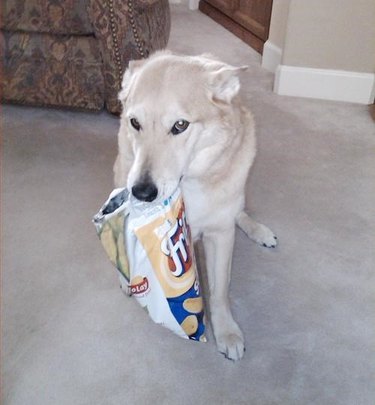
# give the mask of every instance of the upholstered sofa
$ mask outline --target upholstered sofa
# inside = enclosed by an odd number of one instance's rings
[[[120,113],[120,107],[117,97],[123,73],[129,61],[146,57],[155,50],[164,48],[168,41],[170,29],[170,13],[168,0],[2,0],[0,46],[3,65],[0,80],[2,101],[22,104],[96,110],[100,110],[105,107],[112,113]]]

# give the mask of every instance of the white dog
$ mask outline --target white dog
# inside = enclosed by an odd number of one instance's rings
[[[202,237],[206,257],[210,297],[211,321],[218,349],[229,358],[235,360],[240,359],[244,352],[244,340],[242,332],[232,316],[228,296],[236,223],[251,239],[267,247],[275,247],[277,242],[273,233],[265,226],[257,223],[244,212],[244,187],[256,152],[253,115],[241,105],[237,96],[240,88],[238,73],[247,67],[237,68],[223,63],[207,55],[192,57],[175,55],[163,50],[144,60],[131,62],[124,76],[119,98],[124,103],[119,133],[119,151],[114,168],[116,187],[128,187],[136,198],[145,201],[152,201],[157,197],[168,197],[179,185],[183,192],[187,216],[194,238]]]

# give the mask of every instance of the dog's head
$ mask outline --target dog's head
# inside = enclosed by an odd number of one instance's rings
[[[173,192],[183,177],[203,176],[218,152],[223,151],[224,143],[219,134],[226,125],[234,105],[234,98],[238,94],[240,86],[238,72],[246,67],[238,68],[222,63],[207,55],[194,57],[178,56],[164,51],[157,53],[145,60],[131,62],[125,73],[119,97],[123,105],[123,109],[120,136],[129,136],[134,160],[128,176],[128,187],[136,198],[145,201],[152,201],[158,196],[165,198]]]

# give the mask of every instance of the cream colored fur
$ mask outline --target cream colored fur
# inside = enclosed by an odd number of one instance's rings
[[[231,312],[228,297],[235,230],[236,223],[255,241],[267,247],[276,247],[276,237],[268,228],[252,220],[244,211],[244,188],[256,151],[253,115],[240,102],[238,95],[240,85],[238,73],[245,68],[236,68],[223,63],[208,55],[189,57],[176,55],[163,51],[155,54],[145,61],[132,62],[124,76],[120,98],[123,104],[123,110],[118,138],[119,142],[119,151],[114,168],[116,187],[127,186],[130,190],[143,179],[147,173],[148,179],[157,188],[158,196],[168,197],[179,184],[182,189],[188,218],[194,238],[202,237],[206,255],[210,297],[211,320],[218,350],[233,360],[241,359],[244,352],[244,337]],[[176,122],[183,119],[190,123],[187,129],[178,135],[172,135],[171,129]],[[131,124],[130,119],[136,119],[142,128],[138,131]]]

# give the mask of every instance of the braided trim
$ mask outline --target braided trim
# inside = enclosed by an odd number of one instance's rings
[[[122,61],[121,59],[119,43],[116,31],[115,19],[114,10],[113,0],[108,0],[106,1],[109,12],[109,16],[111,35],[113,43],[115,56],[115,61],[117,72],[118,88],[120,88],[123,74]],[[144,48],[140,39],[134,16],[133,0],[128,0],[128,4],[129,20],[138,51],[142,58],[146,58],[147,54]]]
[[[117,68],[117,72],[118,88],[122,87],[121,86],[121,82],[123,74],[120,52],[117,35],[116,34],[115,20],[114,11],[113,0],[107,0],[107,4],[109,11],[109,15],[111,34],[114,48],[115,58],[115,63]]]
[[[146,54],[145,50],[143,46],[139,37],[138,30],[135,21],[133,11],[133,2],[132,0],[128,0],[129,18],[134,38],[139,52],[142,58],[145,58]]]

